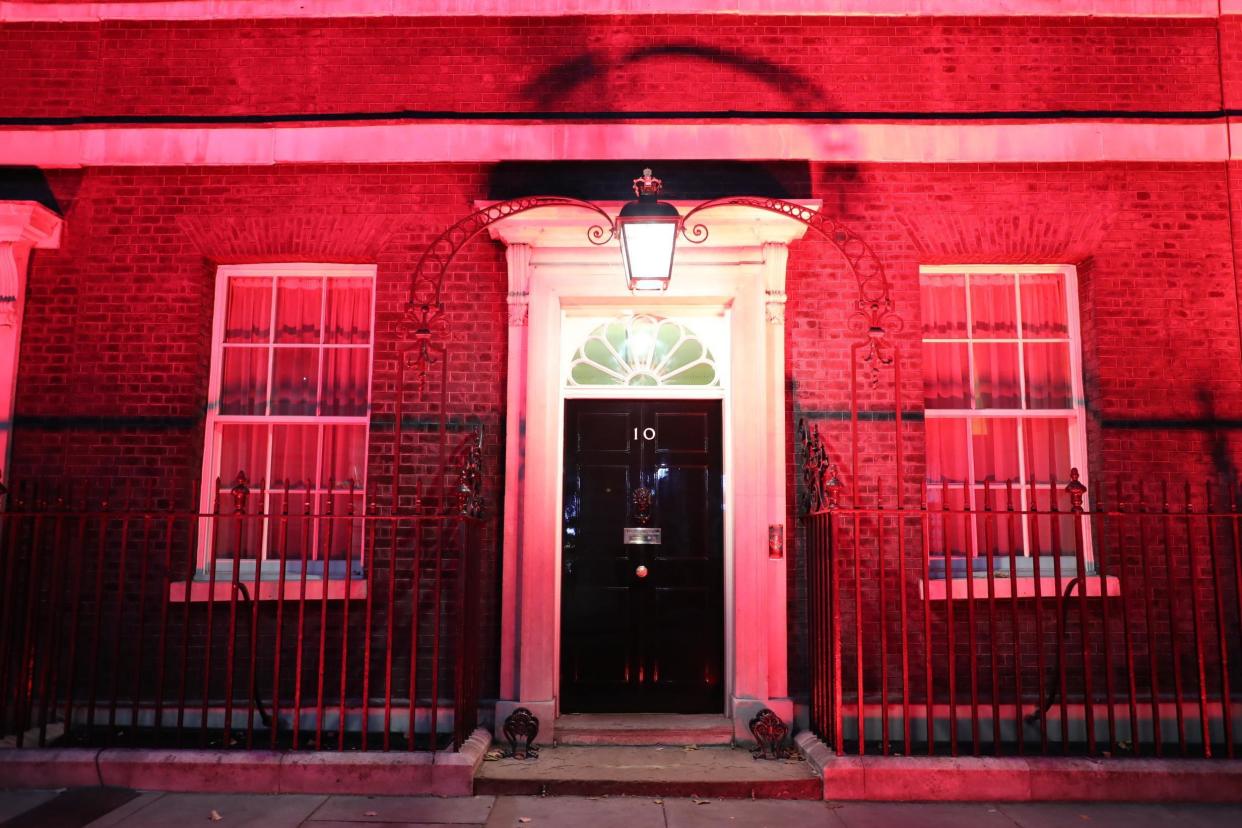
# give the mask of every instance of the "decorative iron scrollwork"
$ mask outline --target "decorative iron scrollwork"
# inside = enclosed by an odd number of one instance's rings
[[[479,519],[483,517],[485,512],[485,503],[482,493],[482,429],[478,433],[467,440],[462,453],[457,494],[457,509],[460,514]]]
[[[856,319],[852,327],[866,331],[871,339],[863,358],[873,382],[878,378],[879,367],[892,363],[890,336],[901,328],[901,319],[895,314],[890,287],[883,265],[862,237],[845,225],[819,211],[775,197],[733,196],[705,201],[690,209],[681,220],[681,235],[689,242],[702,245],[710,235],[704,223],[692,220],[703,211],[723,207],[749,207],[788,217],[825,237],[843,256],[857,284]],[[414,268],[405,316],[406,328],[414,335],[445,334],[448,324],[442,299],[445,274],[463,246],[496,222],[527,211],[548,207],[575,207],[594,213],[601,219],[587,230],[588,242],[603,246],[616,236],[615,220],[598,204],[563,196],[529,196],[492,204],[463,218],[441,233],[427,248]],[[636,195],[659,193],[662,184],[645,169],[643,177],[632,182]]]
[[[803,452],[802,474],[804,491],[803,496],[803,508],[806,513],[837,509],[840,504],[840,494],[844,484],[839,478],[837,465],[831,461],[826,443],[820,433],[817,425],[808,425],[807,420],[799,420],[799,436]]]
[[[632,502],[634,513],[634,519],[638,522],[640,526],[645,526],[650,522],[651,516],[651,510],[654,496],[654,492],[652,489],[640,486],[632,491]]]
[[[789,749],[783,744],[789,732],[789,728],[773,710],[765,708],[749,721],[749,728],[757,743],[757,748],[752,752],[755,759],[783,759],[788,757]]]
[[[863,239],[849,227],[818,211],[782,199],[750,196],[734,196],[706,201],[689,210],[682,220],[682,235],[689,243],[702,244],[710,237],[706,225],[691,220],[700,212],[720,207],[741,206],[783,215],[806,226],[831,242],[843,256],[856,282],[858,293],[855,302],[855,311],[849,325],[851,332],[867,337],[862,349],[863,367],[869,384],[874,387],[879,383],[880,368],[892,365],[894,349],[890,337],[903,328],[902,320],[895,313],[889,282],[881,262]]]
[[[576,207],[597,214],[601,221],[587,229],[587,241],[601,246],[613,238],[615,231],[612,218],[604,209],[593,203],[563,196],[532,196],[514,199],[490,205],[459,220],[442,233],[430,244],[417,263],[411,280],[410,294],[405,313],[407,326],[415,332],[446,333],[447,321],[442,297],[445,275],[457,255],[466,244],[493,224],[518,214],[546,207]]]
[[[539,731],[539,719],[528,709],[520,706],[507,717],[503,726],[503,732],[510,745],[512,758],[523,760],[530,758],[537,758],[538,749],[533,745]],[[523,741],[523,746],[519,750],[519,740]]]

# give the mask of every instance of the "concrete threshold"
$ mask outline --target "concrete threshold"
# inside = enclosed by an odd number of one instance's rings
[[[1153,802],[1242,803],[1242,760],[1021,757],[954,757],[838,756],[810,732],[802,732],[794,740],[811,769],[822,778],[824,800],[910,802],[968,802],[983,799],[1000,802]]]
[[[733,721],[720,715],[638,714],[565,714],[556,719],[553,739],[557,745],[572,746],[684,746],[731,745],[733,740]]]
[[[441,796],[467,796],[473,794],[474,778],[491,741],[488,730],[476,729],[459,751],[423,752],[288,752],[109,748],[17,749],[0,751],[0,788],[68,788],[101,786],[175,792],[290,793],[321,794],[421,794]]]
[[[611,746],[587,747],[558,746],[541,748],[536,759],[518,760],[509,758],[485,762],[475,783],[476,794],[515,795],[630,796],[797,799],[820,799],[823,783],[806,762],[795,756],[792,760],[758,761],[745,749],[718,746],[710,747]]]

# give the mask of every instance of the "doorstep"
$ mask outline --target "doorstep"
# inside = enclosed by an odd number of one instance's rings
[[[541,747],[536,758],[521,760],[507,758],[484,762],[475,783],[475,793],[497,795],[536,795],[621,796],[801,799],[819,799],[822,795],[822,781],[798,755],[789,760],[756,760],[748,750],[724,746],[686,746],[569,746]]]
[[[491,742],[487,729],[476,729],[459,751],[371,752],[297,752],[102,748],[24,749],[0,750],[0,778],[5,788],[42,788],[110,786],[174,792],[302,793],[421,794],[444,796],[467,796],[473,793],[474,777]]]
[[[927,757],[837,756],[811,732],[802,732],[794,740],[811,769],[822,777],[824,800],[911,801],[961,801],[1050,802],[1065,801],[1242,803],[1242,760],[1162,759],[1099,759],[1047,757]]]
[[[553,730],[553,739],[558,746],[686,746],[731,745],[733,741],[733,721],[724,715],[645,714],[565,714],[557,718]]]

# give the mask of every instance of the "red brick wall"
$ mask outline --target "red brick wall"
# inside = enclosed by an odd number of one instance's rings
[[[477,112],[789,111],[1210,110],[1242,102],[1242,18],[1187,20],[624,16],[601,17],[9,24],[0,33],[0,117],[239,116],[434,110]],[[390,482],[395,388],[395,341],[406,280],[425,244],[485,195],[486,166],[105,169],[48,173],[69,223],[63,248],[33,258],[21,359],[12,475],[153,481],[179,493],[199,474],[215,264],[251,261],[306,260],[377,262],[380,294],[369,479],[382,487]],[[916,413],[921,399],[917,273],[919,263],[1065,263],[1079,266],[1092,481],[1228,476],[1241,458],[1242,379],[1235,263],[1242,252],[1238,165],[1111,164],[818,167],[809,192],[869,240],[888,268],[905,331],[897,337],[905,376],[902,398]],[[848,410],[848,306],[855,290],[830,244],[812,238],[796,244],[790,259],[788,329],[789,434],[802,416],[840,415]],[[503,258],[497,246],[481,241],[457,262],[449,289],[456,354],[468,368],[453,373],[451,413],[487,425],[490,505],[499,507],[505,325]],[[893,493],[891,422],[865,424],[860,474]],[[803,686],[805,585],[801,547],[790,555],[792,685]],[[890,410],[894,396],[886,374],[876,390],[863,389],[863,407]],[[920,474],[921,430],[917,418],[907,425],[908,472]],[[848,464],[847,427],[838,419],[827,430],[835,456]],[[790,503],[795,504],[797,465],[790,465]]]
[[[387,485],[391,466],[396,334],[408,276],[425,245],[485,194],[486,167],[305,167],[135,170],[107,169],[50,174],[70,227],[60,251],[39,251],[32,266],[19,382],[13,477],[54,475],[155,481],[182,492],[199,473],[214,268],[219,263],[270,260],[375,261],[379,266],[378,340],[374,389],[375,417],[369,472],[373,484]],[[917,413],[920,397],[917,268],[920,263],[1066,262],[1080,267],[1091,474],[1095,480],[1201,478],[1239,461],[1235,424],[1242,412],[1237,313],[1225,169],[1215,165],[1011,165],[815,167],[811,192],[870,242],[888,270],[905,333],[899,334],[906,406]],[[848,412],[848,310],[855,288],[828,242],[810,237],[794,246],[790,261],[787,339],[792,429],[798,418]],[[449,413],[483,422],[488,427],[488,489],[493,509],[499,504],[499,436],[503,421],[505,312],[503,258],[497,245],[479,241],[453,269],[448,298],[460,370],[454,372]],[[868,484],[880,474],[884,492],[893,492],[891,422],[864,424],[861,470]],[[790,574],[794,687],[801,685],[805,589],[800,551],[794,552]],[[874,392],[863,385],[863,406],[878,410],[892,409],[892,386],[887,372]],[[847,426],[839,420],[827,428],[831,449],[845,467],[849,463]],[[907,425],[909,473],[920,473],[921,431],[917,418]]]
[[[1204,479],[1236,478],[1242,447],[1237,427],[1242,411],[1242,383],[1232,237],[1226,171],[1223,165],[1096,164],[1031,166],[959,165],[947,168],[893,165],[819,169],[815,194],[870,242],[887,267],[904,332],[894,338],[901,349],[904,406],[921,409],[918,264],[1061,263],[1079,266],[1089,463],[1093,485],[1141,481],[1152,498],[1163,480],[1180,493],[1182,480],[1192,480],[1199,503]],[[800,417],[830,417],[824,428],[834,457],[846,475],[851,461],[848,414],[849,345],[858,339],[846,330],[854,284],[827,243],[807,238],[791,252],[787,312],[787,363],[792,429]],[[893,422],[862,422],[860,484],[872,498],[878,486],[888,505],[895,505]],[[800,548],[789,577],[792,618],[805,618],[805,565]],[[876,391],[861,384],[863,408],[892,411],[894,397],[891,372],[885,372]],[[922,442],[919,422],[906,423],[908,472],[916,481],[921,473]],[[805,664],[805,623],[791,623],[791,664]],[[917,504],[917,489],[906,489],[907,504]],[[792,505],[798,468],[790,467]],[[796,667],[791,678],[796,688],[804,673]],[[796,525],[796,507],[791,505],[790,525]]]
[[[425,165],[421,167],[288,167],[249,169],[105,169],[49,175],[70,227],[59,250],[37,252],[29,273],[11,479],[56,478],[77,480],[76,499],[89,485],[94,501],[111,489],[114,509],[127,486],[139,500],[149,491],[187,507],[201,468],[215,271],[218,264],[261,261],[377,262],[377,308],[372,430],[367,477],[376,500],[387,506],[391,488],[399,329],[414,264],[435,235],[472,209],[472,201],[484,192],[484,168]],[[485,488],[490,514],[500,512],[506,322],[504,257],[498,246],[482,241],[462,253],[445,288],[450,320],[450,392],[447,412],[454,424],[481,425],[485,428]],[[480,624],[488,673],[484,695],[494,695],[497,562],[497,533],[488,533],[483,570],[474,573],[487,600]],[[409,430],[406,459],[434,451],[434,436]],[[435,418],[439,410],[410,390],[406,418]],[[427,397],[438,400],[438,385],[431,383]],[[183,574],[182,553],[177,553],[175,571]]]
[[[235,115],[333,113],[404,110],[621,112],[646,110],[713,111],[752,109],[773,111],[1170,110],[1216,109],[1220,100],[1215,20],[1123,20],[1119,19],[764,17],[639,16],[616,17],[355,19],[6,25],[0,33],[0,115],[32,117],[99,115]]]

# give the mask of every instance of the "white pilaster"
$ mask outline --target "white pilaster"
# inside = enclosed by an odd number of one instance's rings
[[[524,481],[520,471],[525,451],[524,441],[526,409],[530,267],[530,244],[514,243],[505,248],[508,276],[508,346],[507,369],[505,486],[503,525],[502,613],[501,636],[500,698],[516,699],[517,664],[515,643],[519,632],[518,599],[522,536],[520,531],[524,494]]]
[[[773,531],[779,533],[779,558],[769,546],[766,576],[767,581],[769,646],[769,697],[774,700],[788,698],[786,566],[789,529],[787,525],[785,461],[787,455],[785,421],[785,291],[788,244],[780,242],[766,242],[762,248],[765,297],[766,415],[766,509],[770,545]],[[775,711],[789,724],[792,714],[792,701],[787,708]]]
[[[63,222],[59,216],[36,202],[26,201],[0,201],[0,473],[7,482],[15,400],[19,351],[24,308],[27,269],[32,249],[37,248],[55,248],[59,246]]]

